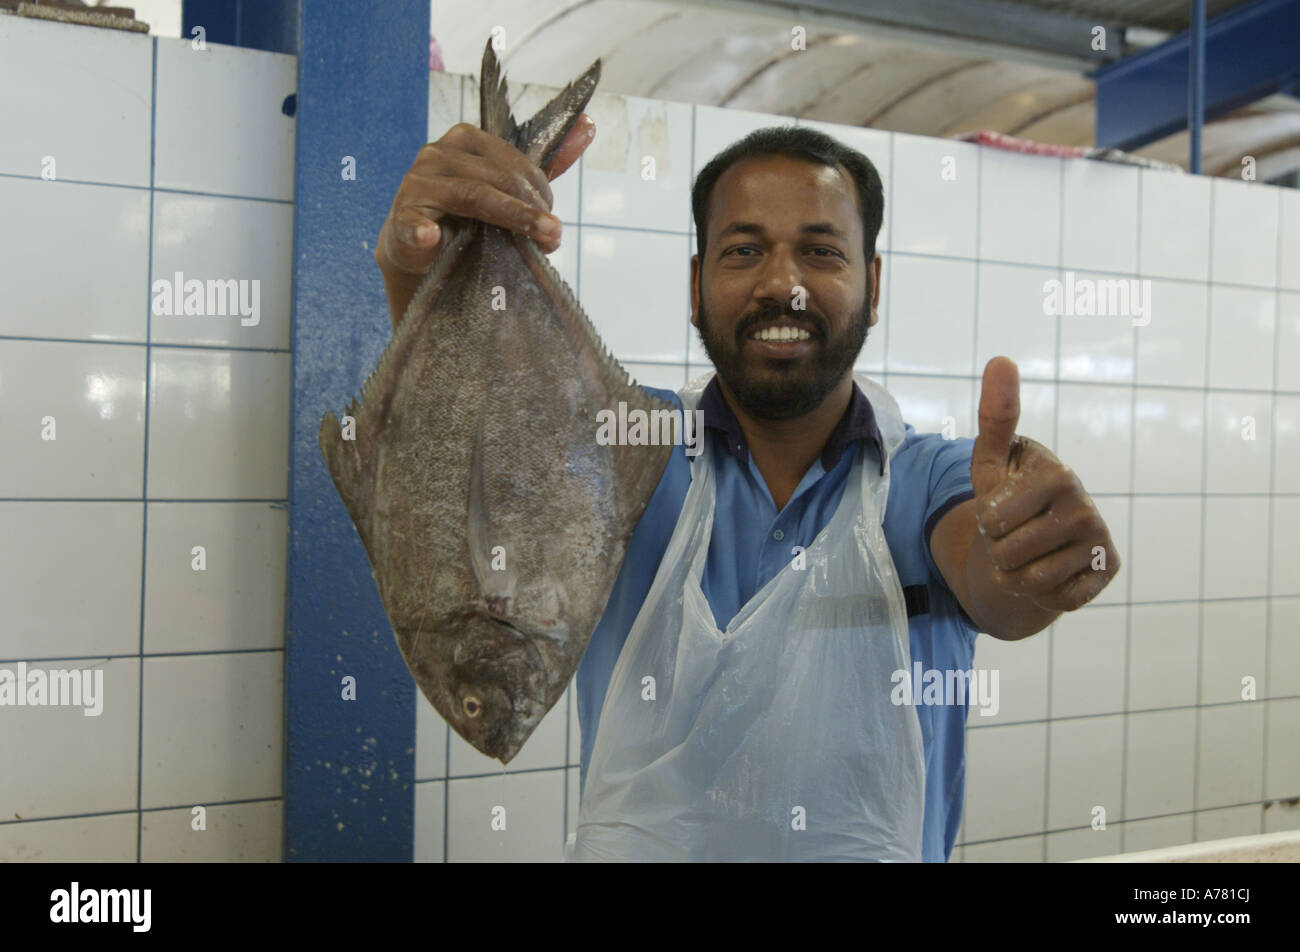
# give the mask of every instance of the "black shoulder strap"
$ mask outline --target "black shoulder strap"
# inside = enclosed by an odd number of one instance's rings
[[[909,618],[929,612],[929,604],[928,587],[923,584],[902,587],[907,609],[907,614]]]

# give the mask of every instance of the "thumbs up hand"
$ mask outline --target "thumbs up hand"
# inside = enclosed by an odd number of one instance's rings
[[[1073,611],[1094,599],[1116,574],[1121,564],[1105,523],[1076,475],[1043,445],[1015,433],[1020,413],[1018,367],[1007,357],[995,357],[985,368],[979,407],[979,429],[972,452],[971,469],[977,523],[993,567],[991,581],[1002,590],[1026,598],[1043,610]]]

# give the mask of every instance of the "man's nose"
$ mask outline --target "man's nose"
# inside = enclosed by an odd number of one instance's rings
[[[769,298],[781,302],[783,307],[789,306],[794,295],[796,287],[802,284],[799,262],[791,249],[778,246],[772,249],[762,264],[754,296]]]

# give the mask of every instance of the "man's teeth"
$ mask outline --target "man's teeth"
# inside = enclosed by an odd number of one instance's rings
[[[752,335],[753,339],[767,341],[801,341],[811,339],[811,334],[804,330],[787,326],[765,328]]]

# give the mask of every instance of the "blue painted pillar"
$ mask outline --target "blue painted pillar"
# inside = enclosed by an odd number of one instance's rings
[[[321,419],[329,409],[339,413],[361,387],[391,335],[382,279],[373,259],[374,244],[398,184],[427,137],[429,0],[301,0],[295,174],[292,433],[285,699],[286,731],[285,860],[411,861],[413,855],[415,691],[384,612],[364,549],[332,482],[316,441]],[[355,678],[356,700],[343,699],[343,678]],[[355,181],[342,176],[348,157],[355,161]]]

